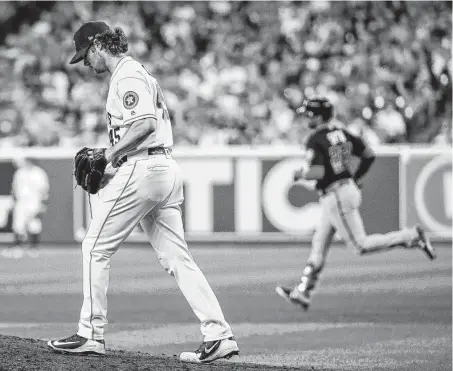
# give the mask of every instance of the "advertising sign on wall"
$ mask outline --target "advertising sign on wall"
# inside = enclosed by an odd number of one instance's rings
[[[189,241],[258,241],[270,242],[287,241],[309,241],[320,216],[320,208],[316,192],[292,181],[293,173],[301,164],[303,152],[297,149],[285,149],[277,152],[274,148],[251,149],[242,147],[207,152],[196,148],[175,150],[175,157],[183,170],[185,201],[182,207],[186,236]],[[452,202],[451,150],[400,148],[391,148],[378,150],[377,159],[364,183],[361,211],[367,233],[384,233],[406,226],[422,224],[433,237],[451,238]],[[89,198],[79,187],[75,187],[72,171],[74,150],[50,150],[45,148],[0,154],[0,242],[12,242],[12,216],[13,200],[10,192],[14,170],[14,157],[26,154],[37,158],[50,179],[50,202],[43,218],[42,242],[69,243],[83,239],[91,219],[90,205],[95,210],[97,199],[96,195]],[[143,234],[138,227],[130,236],[130,241],[146,241]]]
[[[434,236],[445,237],[451,237],[452,231],[452,160],[451,153],[442,153],[438,154],[430,152],[412,153],[407,156],[404,169],[405,177],[405,189],[404,194],[406,199],[401,204],[404,217],[403,224],[409,226],[420,224]]]
[[[0,183],[0,242],[10,242],[13,240],[12,227],[12,213],[14,202],[11,192],[12,182],[15,169],[13,165],[12,161],[5,160],[0,162],[0,173],[2,179]]]
[[[252,155],[248,156],[181,157],[177,159],[183,171],[185,200],[183,207],[183,216],[187,239],[204,240],[309,240],[320,218],[321,213],[317,192],[293,182],[293,174],[301,165],[301,157],[278,157]],[[365,225],[369,233],[385,232],[397,229],[399,221],[399,211],[397,207],[399,196],[398,178],[399,170],[399,156],[381,156],[376,162],[363,190],[364,196],[362,211]],[[79,189],[75,189],[75,236],[80,240],[85,235],[85,229],[91,218],[90,208],[95,209],[98,201],[96,196],[89,197]],[[131,240],[146,240],[138,227],[131,236]]]

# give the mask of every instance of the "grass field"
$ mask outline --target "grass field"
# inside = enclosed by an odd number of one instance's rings
[[[241,369],[240,364],[247,363],[295,367],[303,369],[436,371],[452,369],[452,245],[438,245],[439,258],[432,263],[419,251],[397,251],[360,258],[341,246],[332,249],[310,311],[304,312],[284,301],[274,293],[276,284],[296,284],[309,251],[306,247],[239,248],[216,246],[192,249],[193,255],[210,282],[234,331],[241,349],[240,356],[229,362],[231,369]],[[109,294],[109,324],[106,336],[107,348],[146,352],[160,356],[172,356],[184,350],[196,349],[202,340],[197,321],[173,280],[161,267],[151,249],[124,246],[113,256]],[[75,332],[82,299],[81,253],[78,248],[44,248],[37,260],[27,257],[17,260],[0,258],[0,334],[40,339],[65,337]]]

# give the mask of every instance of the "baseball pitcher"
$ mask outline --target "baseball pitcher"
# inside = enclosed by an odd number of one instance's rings
[[[104,328],[107,323],[107,290],[109,282],[110,258],[139,222],[164,269],[174,277],[179,287],[201,324],[201,330],[204,340],[197,351],[181,353],[180,360],[190,362],[208,362],[237,354],[239,350],[229,325],[226,321],[216,297],[202,272],[194,261],[185,241],[180,205],[183,201],[183,186],[181,170],[170,153],[173,142],[170,118],[161,88],[156,80],[138,61],[127,55],[128,43],[124,32],[119,28],[111,29],[106,23],[97,21],[83,24],[74,36],[76,52],[70,63],[82,62],[98,74],[109,72],[111,76],[106,106],[107,114],[107,129],[111,146],[106,149],[85,148],[77,153],[74,163],[74,170],[77,184],[90,193],[98,193],[101,206],[94,211],[93,218],[82,244],[83,260],[83,291],[84,297],[77,334],[65,339],[48,341],[48,345],[54,350],[65,353],[88,354],[105,354]]]
[[[308,118],[308,127],[314,131],[308,138],[306,147],[307,153],[307,163],[305,167],[294,174],[294,180],[313,181],[320,196],[322,215],[312,240],[312,246],[308,260],[302,274],[301,281],[294,289],[280,286],[276,288],[277,294],[294,304],[300,305],[303,309],[307,310],[311,303],[311,295],[323,266],[335,232],[339,234],[345,242],[361,255],[400,248],[420,248],[431,260],[436,258],[436,253],[421,227],[417,226],[413,228],[382,234],[366,235],[363,223],[359,210],[362,198],[360,189],[361,179],[369,170],[375,158],[373,153],[360,138],[354,136],[331,122],[333,115],[333,106],[327,99],[318,98],[304,101],[303,106],[297,109],[297,113]],[[360,158],[360,163],[354,174],[351,173],[350,167],[352,155]]]

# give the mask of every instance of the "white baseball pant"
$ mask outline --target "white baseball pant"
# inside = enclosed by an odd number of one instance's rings
[[[377,234],[367,235],[359,209],[362,199],[361,191],[353,180],[350,180],[320,198],[320,202],[322,209],[322,215],[312,240],[312,247],[308,261],[316,267],[322,267],[324,263],[330,246],[336,230],[348,246],[352,246],[359,254],[365,254],[390,250],[396,247],[401,247],[412,242],[418,235],[415,228],[405,229],[384,234]]]
[[[12,226],[13,232],[23,238],[27,237],[28,233],[37,234],[41,233],[42,229],[41,221],[37,214],[43,211],[42,201],[39,197],[33,198],[28,198],[17,200],[14,206],[13,213],[13,222]]]
[[[185,241],[180,205],[183,200],[183,185],[181,171],[178,164],[169,156],[159,154],[150,156],[146,154],[141,157],[137,155],[122,165],[112,179],[99,193],[100,200],[98,209],[94,213],[88,232],[82,243],[83,261],[83,290],[84,298],[80,316],[78,334],[89,339],[104,339],[104,327],[107,323],[107,292],[109,281],[110,258],[139,222],[146,233],[151,245],[154,249],[161,264],[175,279],[181,291],[201,323],[201,331],[206,341],[228,338],[233,335],[231,329],[225,319],[217,299],[204,275],[194,261]]]

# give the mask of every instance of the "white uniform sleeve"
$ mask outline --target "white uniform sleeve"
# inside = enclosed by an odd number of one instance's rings
[[[48,177],[46,173],[43,169],[40,169],[41,177],[41,195],[43,200],[47,200],[49,197],[49,192],[50,186]]]
[[[148,118],[156,118],[156,93],[155,88],[142,79],[133,77],[134,78],[125,78],[118,81],[118,95],[121,102],[121,108],[123,116],[123,125],[127,125],[137,120]]]
[[[11,193],[14,197],[17,197],[18,186],[19,180],[18,181],[20,169],[19,169],[14,172],[12,184]]]

